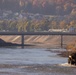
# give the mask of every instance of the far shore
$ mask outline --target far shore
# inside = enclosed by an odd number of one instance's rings
[[[35,47],[46,48],[60,48],[61,46],[61,37],[59,36],[55,36],[57,35],[53,36],[52,35],[50,36],[51,35],[43,36],[39,36],[41,35],[36,36],[32,36],[28,35],[23,38],[25,39],[24,42],[26,46],[29,46]],[[19,44],[20,46],[21,42],[21,36],[0,36],[0,39],[5,40],[3,41],[15,44]],[[75,42],[76,38],[75,36],[64,36],[63,39],[63,48],[66,48],[67,45],[72,43]]]

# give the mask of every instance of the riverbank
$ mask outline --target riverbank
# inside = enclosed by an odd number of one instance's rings
[[[53,48],[54,46],[54,48],[62,46],[61,45],[61,37],[60,36],[56,36],[55,34],[55,36],[51,35],[50,37],[50,35],[46,36],[41,36],[39,35],[33,36],[28,35],[24,37],[24,40],[25,38],[24,43],[28,45],[35,45],[41,48],[42,47],[46,48],[44,47],[48,48],[46,47],[51,48],[49,47]],[[21,44],[21,37],[19,36],[0,36],[0,38],[7,42],[16,43],[17,44]],[[74,42],[76,38],[75,36],[64,36],[63,39],[63,47],[67,47],[65,46],[67,45]],[[35,47],[36,46],[34,46],[34,47]]]

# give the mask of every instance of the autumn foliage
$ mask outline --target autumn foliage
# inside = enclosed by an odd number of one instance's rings
[[[72,43],[67,45],[66,49],[70,51],[76,51],[76,41]]]
[[[63,15],[72,14],[76,14],[76,0],[0,0],[0,9],[10,10],[15,11],[19,11],[19,12],[23,11],[23,12],[38,13],[43,14],[58,15]]]

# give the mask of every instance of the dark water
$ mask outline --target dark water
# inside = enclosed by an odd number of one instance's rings
[[[50,51],[47,50],[49,49],[14,49],[4,48],[0,48],[0,75],[76,75],[76,70],[75,66],[68,65],[67,62],[67,58],[61,57],[57,55],[59,53],[53,52],[57,50],[57,51],[61,51],[63,49],[50,49]],[[63,50],[64,52],[64,49]]]

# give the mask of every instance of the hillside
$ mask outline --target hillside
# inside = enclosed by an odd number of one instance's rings
[[[26,12],[32,13],[36,13],[44,14],[48,15],[46,14],[53,15],[67,15],[73,13],[75,13],[76,11],[76,0],[0,0],[0,9],[3,10],[10,10],[14,12],[25,12],[28,13]]]

